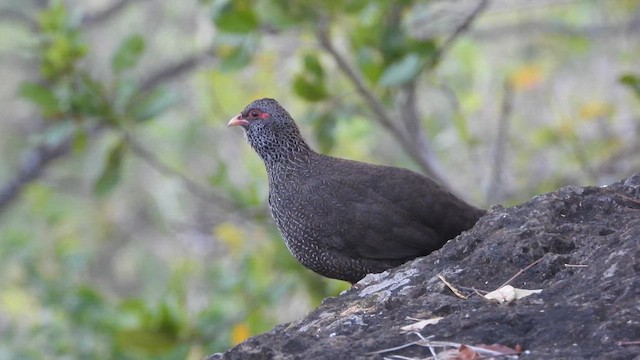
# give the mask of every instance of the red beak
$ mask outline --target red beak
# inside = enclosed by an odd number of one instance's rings
[[[233,117],[228,123],[228,126],[236,126],[240,125],[241,126],[245,126],[249,125],[249,121],[245,120],[242,116],[242,114],[238,114],[238,115]]]

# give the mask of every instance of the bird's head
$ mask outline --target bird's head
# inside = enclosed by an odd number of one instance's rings
[[[254,101],[245,107],[241,113],[235,116],[228,122],[228,126],[240,126],[244,128],[247,141],[268,165],[274,161],[287,160],[294,158],[296,154],[308,152],[310,150],[300,133],[299,129],[290,115],[276,100],[268,98],[262,98]]]

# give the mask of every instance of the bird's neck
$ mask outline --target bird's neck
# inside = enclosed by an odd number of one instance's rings
[[[301,138],[296,138],[289,141],[279,141],[278,144],[268,144],[265,146],[259,146],[255,149],[265,164],[266,168],[268,172],[281,171],[284,169],[294,169],[298,167],[304,166],[310,162],[313,157],[317,155],[317,153],[309,147],[307,143]]]

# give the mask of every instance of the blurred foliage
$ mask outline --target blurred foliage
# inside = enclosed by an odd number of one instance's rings
[[[415,89],[418,129],[437,157],[454,189],[466,189],[465,196],[476,203],[516,203],[566,184],[605,184],[639,170],[640,96],[639,60],[638,27],[627,26],[640,18],[640,4],[633,1],[580,1],[551,5],[547,2],[499,1],[476,20],[476,31],[460,27],[478,1],[381,1],[205,0],[198,2],[124,2],[122,7],[101,8],[106,2],[54,1],[47,3],[26,1],[0,5],[0,15],[15,21],[0,25],[0,54],[18,54],[3,58],[0,69],[7,79],[0,101],[7,114],[0,126],[0,187],[17,177],[22,187],[4,187],[20,194],[16,203],[0,205],[0,359],[198,359],[300,316],[327,297],[346,289],[349,284],[321,278],[302,268],[288,253],[266,210],[266,178],[262,164],[235,129],[225,129],[225,121],[256,97],[269,96],[282,100],[319,151],[362,160],[419,168],[393,137],[330,50],[320,45],[317,35],[325,30],[372,98],[400,125],[404,120],[407,89]],[[56,162],[34,162],[28,153],[69,148]],[[500,199],[490,198],[483,183],[500,180]],[[499,124],[508,124],[508,136],[504,144],[495,144]],[[33,165],[47,167],[28,180],[19,170]],[[492,152],[505,144],[504,165],[496,166]],[[441,47],[460,29],[460,36],[446,54]],[[504,169],[493,178],[489,172],[496,168]]]

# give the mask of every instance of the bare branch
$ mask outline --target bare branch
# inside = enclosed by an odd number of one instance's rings
[[[46,168],[51,165],[54,161],[62,157],[68,153],[74,140],[74,136],[72,135],[55,145],[41,145],[26,156],[16,176],[0,189],[0,216],[4,210],[6,210],[11,203],[15,201],[27,185],[41,177]],[[88,131],[88,136],[95,137],[105,126],[96,126]]]
[[[425,162],[427,166],[422,166],[426,174],[443,185],[447,186],[445,179],[447,179],[436,157],[431,149],[423,131],[417,104],[417,85],[414,80],[401,88],[399,95],[400,103],[398,107],[401,116],[400,117],[405,126],[405,131],[407,139],[411,142],[410,146],[418,155],[421,161]]]
[[[465,19],[443,43],[436,51],[434,55],[430,59],[426,66],[427,70],[436,66],[445,55],[452,47],[461,35],[466,32],[477,17],[485,10],[489,3],[489,0],[481,0],[470,14]]]
[[[187,190],[195,196],[202,199],[206,199],[216,204],[222,208],[232,211],[236,211],[238,207],[228,198],[220,194],[216,193],[209,187],[201,184],[191,179],[182,173],[164,163],[159,159],[150,151],[140,144],[129,134],[123,132],[128,144],[134,155],[136,155],[160,173],[166,176],[179,179],[185,186]],[[261,208],[261,211],[266,210]]]
[[[404,129],[394,118],[378,98],[368,89],[359,73],[351,66],[335,47],[330,39],[327,19],[323,17],[318,28],[317,36],[322,47],[332,56],[338,67],[354,86],[357,92],[371,109],[376,120],[393,135],[403,148],[417,163],[425,173],[440,183],[445,184],[443,173],[425,138],[420,125],[420,118],[416,104],[415,82],[409,83],[401,92],[400,97],[403,97],[404,105],[399,107],[400,116],[403,120]],[[482,0],[467,17],[443,43],[436,51],[424,67],[431,70],[449,50],[460,36],[469,29],[472,23],[485,8],[490,0]]]
[[[444,183],[434,170],[428,160],[424,157],[419,149],[413,146],[414,142],[406,136],[404,131],[393,119],[386,108],[380,101],[365,85],[361,77],[356,71],[337,50],[334,46],[329,37],[327,25],[325,20],[319,27],[317,35],[321,44],[331,55],[339,68],[352,83],[355,87],[357,92],[361,96],[371,109],[375,120],[390,132],[407,153],[415,160],[425,173],[435,177],[435,180]]]
[[[40,27],[37,21],[23,13],[12,9],[0,9],[0,21],[13,21],[25,24],[31,31],[35,31]]]
[[[503,177],[505,157],[505,153],[507,148],[509,121],[511,117],[513,98],[513,90],[508,80],[505,80],[503,87],[503,97],[500,116],[498,120],[496,137],[491,172],[489,176],[489,184],[486,197],[489,204],[499,203],[504,195]]]
[[[168,82],[184,74],[193,70],[208,60],[215,56],[215,52],[213,48],[209,48],[207,49],[183,59],[173,64],[167,65],[157,71],[141,83],[140,90],[146,92],[158,86],[159,84]]]
[[[358,94],[367,102],[379,123],[399,139],[403,138],[401,131],[395,125],[392,117],[382,103],[377,98],[367,87],[359,74],[351,66],[344,57],[340,54],[331,41],[328,32],[328,26],[327,21],[325,18],[319,25],[317,34],[319,41],[323,48],[329,52],[340,69],[345,75],[354,85]]]
[[[129,5],[137,1],[144,1],[142,0],[118,0],[112,4],[108,7],[100,11],[90,14],[88,14],[82,18],[82,26],[94,26],[99,25],[116,15],[123,10]]]
[[[33,150],[24,157],[26,159],[16,171],[15,176],[0,188],[0,216],[17,199],[27,185],[40,178],[49,166],[56,160],[69,154],[69,151],[74,140],[73,134],[54,146],[47,146],[43,145]],[[193,55],[183,60],[160,69],[142,82],[141,91],[148,91],[163,83],[168,82],[194,69],[198,66],[211,55],[211,50],[207,49],[201,53]],[[103,124],[97,126],[89,131],[92,138],[96,138],[108,127]]]

